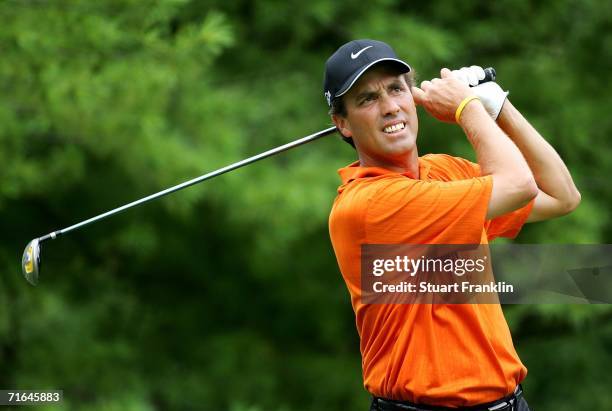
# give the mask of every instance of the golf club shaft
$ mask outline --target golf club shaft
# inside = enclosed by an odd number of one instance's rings
[[[333,126],[289,143],[248,158],[195,178],[129,203],[60,230],[54,231],[37,239],[41,242],[50,239],[54,239],[59,236],[92,223],[98,221],[116,214],[138,205],[148,202],[220,175],[282,152],[286,151],[290,149],[310,142],[333,133],[336,131],[336,127]]]

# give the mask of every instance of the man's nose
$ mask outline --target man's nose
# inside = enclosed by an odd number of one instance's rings
[[[381,109],[383,116],[395,115],[400,111],[400,107],[393,97],[386,94],[381,97]]]

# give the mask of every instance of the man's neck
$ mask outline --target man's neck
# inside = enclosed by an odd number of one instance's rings
[[[418,154],[416,149],[405,156],[398,158],[375,159],[359,152],[359,161],[361,167],[378,167],[404,174],[407,174],[410,178],[419,179],[419,173]]]

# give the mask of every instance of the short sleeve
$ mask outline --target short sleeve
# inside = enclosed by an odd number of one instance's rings
[[[378,184],[380,187],[370,199],[366,215],[366,239],[368,243],[385,243],[476,244],[480,243],[492,188],[492,180],[490,176],[471,178],[453,181],[432,181],[414,180],[400,176],[382,179]]]
[[[535,199],[533,199],[526,205],[518,209],[493,219],[486,222],[485,229],[487,233],[487,237],[489,241],[499,237],[515,238],[518,234],[525,223],[534,205]]]
[[[505,237],[512,238],[516,237],[525,223],[532,209],[534,200],[521,208],[486,222],[485,227],[487,234],[488,241],[498,237]],[[447,167],[453,167],[454,175],[459,175],[464,178],[481,176],[481,172],[480,165],[458,157],[454,157],[442,154],[441,158],[447,163]]]
[[[481,172],[480,165],[460,157],[451,156],[446,154],[439,154],[435,155],[437,167],[449,173],[448,178],[452,180],[473,178],[481,176]]]

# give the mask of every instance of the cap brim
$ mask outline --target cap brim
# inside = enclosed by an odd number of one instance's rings
[[[361,76],[366,71],[372,66],[382,62],[393,62],[405,69],[404,73],[411,71],[411,67],[406,63],[401,60],[393,58],[383,58],[374,61],[365,66],[360,70],[355,73],[347,80],[339,91],[335,95],[335,97],[339,97],[349,91],[354,84]]]

